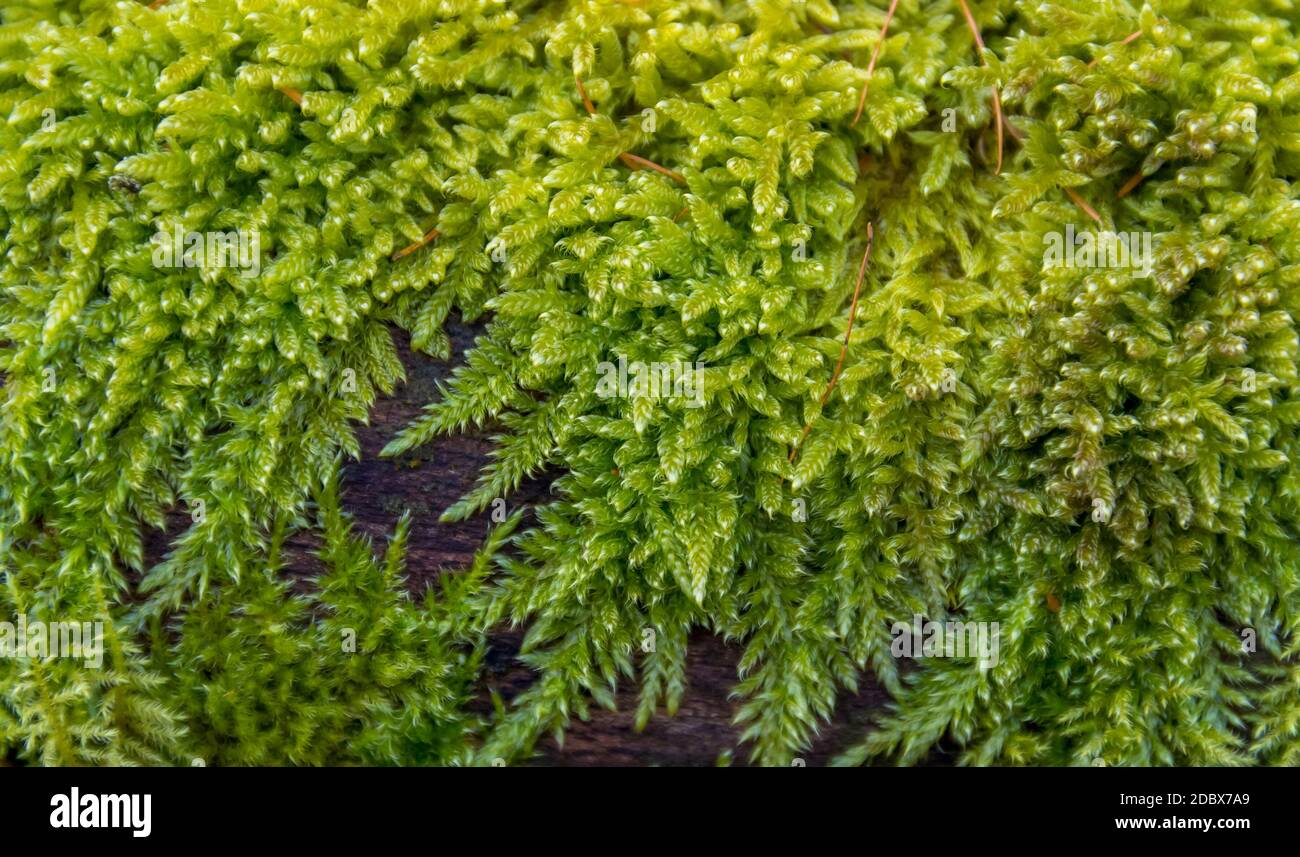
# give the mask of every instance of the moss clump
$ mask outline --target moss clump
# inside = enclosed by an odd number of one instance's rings
[[[88,3],[7,8],[0,37],[1,367],[6,376],[0,437],[0,559],[6,611],[39,618],[102,617],[113,631],[114,669],[94,674],[66,661],[0,661],[0,744],[38,761],[165,761],[200,752],[231,762],[472,761],[519,758],[625,681],[640,682],[639,722],[683,698],[687,633],[699,626],[742,642],[739,717],[756,760],[780,765],[800,752],[865,669],[896,695],[896,708],[842,760],[917,759],[946,734],[973,764],[1295,764],[1300,745],[1297,315],[1300,44],[1292,2],[1088,2],[728,3],[214,2],[146,6]],[[517,537],[507,523],[446,598],[415,606],[350,536],[330,492],[341,454],[359,454],[350,424],[403,378],[387,326],[409,329],[414,348],[447,359],[443,324],[453,309],[488,328],[436,401],[388,446],[390,455],[467,426],[498,425],[500,446],[477,487],[445,515],[475,515],[543,468],[557,475],[555,497]],[[538,680],[479,735],[462,708],[484,634],[503,623],[526,625],[525,655]],[[891,652],[892,625],[918,615],[1000,625],[998,665],[935,657],[906,672]],[[280,539],[318,517],[333,562],[314,615],[276,580]],[[158,267],[153,234],[256,234],[256,264]],[[140,530],[179,506],[193,515],[162,564],[144,569]],[[1102,265],[1061,236],[1131,234],[1151,258]],[[619,363],[696,371],[669,395],[652,385],[600,386]],[[330,641],[345,615],[380,634],[367,659],[339,669]],[[306,700],[321,706],[312,735],[276,714]],[[227,631],[243,642],[241,664],[221,657]],[[857,277],[871,224],[871,263]]]

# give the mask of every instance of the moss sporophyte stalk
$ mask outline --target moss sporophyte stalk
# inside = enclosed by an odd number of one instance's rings
[[[1300,760],[1300,404],[1296,394],[1300,297],[1300,9],[1290,0],[802,2],[298,0],[18,1],[0,12],[0,621],[101,624],[102,664],[25,650],[0,659],[0,753],[28,764],[487,764],[523,761],[589,711],[635,697],[637,726],[676,712],[687,692],[687,640],[710,632],[740,648],[734,713],[745,754],[760,764],[790,764],[862,681],[879,682],[894,700],[837,760],[916,763],[943,740],[964,764],[1105,765],[1297,764]],[[450,318],[479,324],[480,336],[420,415],[388,441],[393,457],[457,431],[490,431],[496,445],[473,490],[441,514],[451,520],[499,511],[473,563],[410,595],[404,546],[429,515],[402,516],[383,553],[355,533],[337,490],[344,461],[362,456],[354,427],[404,380],[394,329],[431,360],[451,361]],[[520,628],[528,688],[485,712],[482,663],[492,635]],[[892,650],[917,617],[946,632],[929,658]],[[287,574],[286,544],[315,544],[320,572],[305,586]],[[527,476],[552,476],[552,492],[530,507],[511,498]]]

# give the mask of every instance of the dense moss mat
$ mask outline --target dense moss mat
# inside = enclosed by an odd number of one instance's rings
[[[130,2],[15,3],[0,11],[0,372],[0,570],[4,614],[30,622],[103,621],[104,666],[68,658],[0,658],[0,751],[34,763],[486,763],[526,759],[538,739],[637,682],[641,723],[684,698],[687,632],[702,627],[744,645],[736,691],[747,750],[759,763],[788,764],[866,671],[889,688],[897,703],[842,761],[915,761],[945,737],[973,764],[1295,764],[1300,761],[1300,503],[1296,320],[1300,304],[1300,12],[1291,0],[1129,2],[906,0],[895,5],[817,2],[172,0],[155,8]],[[417,600],[402,585],[403,521],[384,559],[352,534],[335,489],[341,458],[359,454],[351,426],[402,379],[389,327],[409,329],[415,349],[448,359],[444,322],[453,311],[487,330],[425,414],[391,441],[391,455],[468,426],[499,426],[498,450],[476,489],[445,513],[455,518],[497,508],[529,473],[556,474],[552,500],[495,528],[473,566]],[[997,665],[937,657],[901,670],[891,629],[917,616],[999,624]],[[518,624],[536,683],[489,718],[466,713],[487,632]],[[285,536],[313,528],[324,546],[317,592],[293,592],[280,574]],[[618,361],[690,367],[684,396],[642,386],[601,388]],[[164,561],[146,568],[141,537],[172,514],[186,515]],[[1135,257],[1102,259],[1068,238],[1134,235]],[[186,257],[191,232],[217,253]]]

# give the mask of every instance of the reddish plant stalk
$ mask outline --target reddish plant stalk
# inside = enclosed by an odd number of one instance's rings
[[[680,174],[654,162],[629,152],[622,152],[618,157],[623,163],[631,169],[647,168],[657,171],[683,185],[687,184],[685,177]],[[575,80],[580,97],[589,115],[596,115],[595,107],[588,94],[580,77],[575,76]]]
[[[1076,205],[1080,207],[1087,215],[1097,223],[1101,223],[1101,218],[1097,211],[1091,206],[1076,192],[1071,188],[1064,188],[1066,193]]]
[[[580,77],[575,76],[575,80],[580,97],[588,113],[594,115],[595,111],[594,105],[590,98]]]
[[[686,181],[685,177],[678,173],[649,160],[628,152],[624,152],[618,157],[630,168],[635,169],[644,167],[657,171],[667,176],[680,184],[685,185]]]
[[[397,261],[425,246],[435,239],[441,236],[440,230],[434,228],[429,231],[418,241],[396,252],[390,257],[390,261]]]
[[[856,310],[874,242],[874,226],[869,222],[867,226],[867,244],[859,268],[853,294],[845,337],[834,372],[820,400],[819,409],[824,407],[837,383],[844,364],[856,315]],[[792,449],[787,462],[793,462],[800,448],[812,429],[813,422],[809,421],[805,426],[798,441]]]
[[[995,168],[995,174],[1000,174],[1003,159],[1004,139],[1004,122],[999,90],[995,84],[992,89],[992,101],[995,118],[997,141],[997,160]],[[981,66],[988,67],[984,56],[985,46],[982,36],[968,5],[966,0],[958,0],[959,4],[967,25],[973,36],[979,53],[979,58]]]
[[[896,10],[899,0],[892,0],[888,8],[885,20],[880,31],[878,40],[873,50],[867,69],[867,77],[862,87],[856,113],[849,127],[855,126],[863,114],[869,85],[876,65],[886,39],[889,27]]]
[[[1130,178],[1126,182],[1120,189],[1117,194],[1117,198],[1121,199],[1125,197],[1130,193],[1144,180],[1145,176],[1141,170],[1140,170]]]

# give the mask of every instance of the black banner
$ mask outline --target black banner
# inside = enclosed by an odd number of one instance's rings
[[[1295,775],[1288,769],[891,769],[875,768],[828,772],[810,771],[684,773],[661,770],[618,770],[579,774],[532,769],[26,769],[0,774],[0,816],[11,841],[39,840],[57,844],[104,842],[131,851],[160,845],[270,843],[330,845],[441,829],[460,839],[465,833],[526,837],[533,827],[559,820],[572,829],[669,824],[683,836],[693,829],[734,832],[742,822],[758,831],[771,822],[828,828],[839,820],[870,820],[874,835],[916,836],[919,830],[952,838],[967,833],[1006,839],[1047,836],[1062,844],[1098,838],[1156,843],[1168,836],[1183,842],[1194,836],[1219,845],[1257,833],[1288,837],[1294,830]]]

